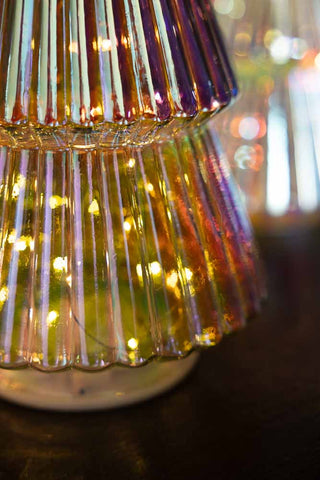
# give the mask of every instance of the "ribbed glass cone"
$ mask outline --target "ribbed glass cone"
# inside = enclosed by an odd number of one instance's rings
[[[213,4],[217,12],[229,46],[235,57],[242,93],[241,97],[235,106],[217,119],[215,126],[223,132],[221,139],[231,161],[233,170],[247,201],[248,209],[256,226],[270,231],[270,227],[279,227],[296,226],[311,220],[320,221],[320,156],[319,152],[320,124],[319,119],[320,95],[320,2],[316,0],[301,1],[297,0],[240,0],[224,3],[217,0]]]
[[[149,141],[160,127],[167,126],[169,133],[189,119],[196,118],[198,122],[226,106],[238,90],[227,58],[211,5],[209,0],[92,0],[0,0],[0,123],[7,127],[21,125],[34,126],[41,129],[60,128],[71,145],[79,141],[79,135],[74,139],[75,129],[93,129],[106,144],[136,143]]]
[[[44,150],[36,141],[28,147],[9,144],[12,140],[3,134],[0,152],[0,208],[1,230],[0,281],[0,366],[9,368],[28,364],[45,371],[59,370],[71,366],[95,370],[117,363],[133,366],[144,364],[153,357],[178,358],[186,355],[194,348],[216,344],[224,334],[242,326],[246,318],[258,311],[261,292],[254,245],[247,218],[238,199],[238,193],[212,130],[201,129],[188,134],[184,132],[170,141],[143,147],[80,149],[62,147],[57,140],[56,149]]]

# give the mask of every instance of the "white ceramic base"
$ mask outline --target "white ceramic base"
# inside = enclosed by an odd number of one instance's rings
[[[133,368],[115,367],[98,372],[85,372],[74,369],[55,373],[44,373],[31,368],[19,370],[0,370],[0,396],[9,401],[33,408],[66,411],[73,411],[105,409],[124,406],[145,400],[161,393],[172,387],[185,377],[198,360],[199,354],[195,352],[183,360],[162,362],[154,361],[147,365],[139,368]]]

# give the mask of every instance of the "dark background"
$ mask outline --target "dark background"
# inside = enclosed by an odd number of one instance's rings
[[[320,479],[320,235],[318,229],[290,233],[285,237],[259,239],[268,277],[269,298],[260,317],[248,325],[246,329],[225,339],[216,347],[204,352],[198,365],[183,383],[167,394],[145,403],[119,410],[85,414],[67,414],[39,412],[22,408],[0,401],[0,479],[64,480],[101,479],[139,480],[207,479]]]

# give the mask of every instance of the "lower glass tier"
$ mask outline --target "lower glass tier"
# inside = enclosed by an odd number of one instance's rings
[[[155,356],[183,358],[194,348],[215,346],[224,335],[244,326],[247,318],[253,316],[259,309],[262,290],[255,246],[250,226],[224,156],[216,150],[216,136],[213,130],[199,129],[192,132],[186,131],[170,140],[142,148],[130,147],[119,149],[75,149],[49,150],[31,147],[21,148],[0,144],[0,367],[12,369],[30,365],[47,372],[75,367],[84,370],[100,370],[114,364],[139,367]]]
[[[199,358],[199,354],[195,352],[186,358],[178,361],[168,361],[164,362],[154,361],[141,368],[114,367],[95,373],[72,369],[60,372],[46,373],[30,368],[15,370],[0,369],[0,396],[5,399],[32,408],[67,411],[94,410],[121,407],[148,399],[171,388],[184,378],[191,370]]]

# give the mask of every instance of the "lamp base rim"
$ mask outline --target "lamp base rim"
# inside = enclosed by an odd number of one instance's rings
[[[149,399],[166,391],[173,387],[182,380],[192,369],[199,359],[199,352],[194,352],[186,358],[179,360],[160,362],[155,361],[141,368],[130,368],[116,367],[93,373],[74,369],[52,373],[46,373],[30,368],[18,370],[0,370],[0,397],[11,402],[36,409],[62,411],[88,411],[108,409],[123,407]]]

